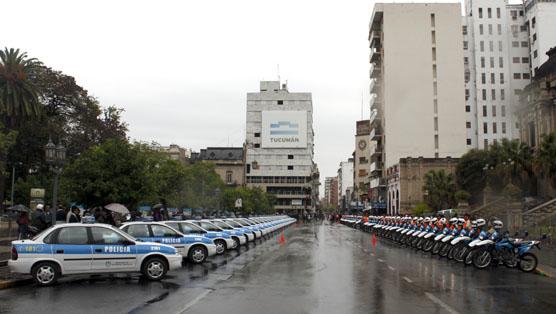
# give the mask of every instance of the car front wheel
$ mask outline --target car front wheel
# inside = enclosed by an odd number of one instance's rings
[[[202,246],[198,245],[190,249],[188,256],[189,260],[194,263],[197,264],[204,262],[206,260],[208,253],[207,249]]]
[[[157,281],[162,279],[165,275],[168,270],[167,264],[162,258],[156,257],[152,257],[143,263],[142,273],[148,280]]]

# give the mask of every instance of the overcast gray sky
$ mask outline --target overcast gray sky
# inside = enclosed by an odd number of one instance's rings
[[[158,142],[164,145],[173,143],[196,150],[209,146],[241,145],[244,140],[246,93],[258,90],[259,80],[276,80],[278,63],[282,80],[288,80],[289,91],[313,92],[315,143],[315,159],[320,168],[322,178],[334,175],[340,161],[350,156],[354,148],[355,121],[361,118],[361,100],[364,95],[364,118],[369,116],[368,100],[369,70],[368,25],[374,0],[278,0],[130,1],[115,0],[75,1],[19,0],[2,2],[2,20],[4,27],[0,35],[0,46],[20,48],[52,67],[72,76],[104,105],[116,105],[125,108],[125,119],[129,124],[132,139]]]

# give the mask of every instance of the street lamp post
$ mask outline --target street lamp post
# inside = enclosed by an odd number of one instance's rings
[[[56,146],[50,138],[45,147],[46,162],[50,166],[50,170],[54,173],[54,179],[52,201],[51,213],[51,217],[52,225],[56,224],[57,199],[59,180],[59,175],[61,174],[66,157],[66,148],[60,143]]]

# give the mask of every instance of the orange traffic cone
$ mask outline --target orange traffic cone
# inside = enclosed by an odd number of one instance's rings
[[[285,243],[285,237],[283,231],[280,236],[279,241],[278,241],[280,245],[286,244]]]
[[[375,234],[374,235],[373,233],[371,242],[374,249],[375,247],[376,249],[377,240]]]

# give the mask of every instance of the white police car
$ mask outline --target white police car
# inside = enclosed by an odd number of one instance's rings
[[[161,222],[129,222],[122,225],[120,229],[134,237],[140,240],[145,241],[167,244],[171,245],[176,248],[181,255],[188,258],[192,263],[201,263],[205,261],[207,257],[215,255],[217,248],[212,239],[208,238],[201,234],[185,234],[170,226]]]
[[[230,235],[235,243],[233,248],[238,248],[242,245],[246,244],[248,240],[248,236],[244,235],[246,231],[244,231],[238,228],[234,228],[234,227],[218,219],[214,219],[209,221]]]
[[[163,278],[168,270],[180,267],[182,258],[172,246],[155,243],[140,242],[110,225],[100,224],[79,224],[73,223],[56,225],[44,231],[31,240],[18,240],[12,242],[11,258],[8,262],[10,270],[15,273],[31,274],[36,282],[40,285],[45,286],[53,284],[63,275],[78,274],[92,274],[122,272],[140,272],[150,280],[159,280]]]
[[[194,224],[199,227],[206,231],[205,236],[212,239],[217,247],[217,254],[222,254],[228,249],[234,249],[238,246],[236,241],[234,241],[230,234],[225,231],[208,220],[190,220],[183,222]]]

